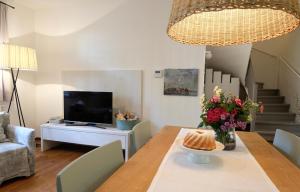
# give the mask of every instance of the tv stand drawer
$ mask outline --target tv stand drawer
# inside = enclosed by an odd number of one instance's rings
[[[42,130],[42,138],[45,140],[55,141],[62,142],[70,143],[87,145],[96,146],[102,146],[111,142],[118,140],[120,140],[122,144],[123,149],[127,148],[127,142],[128,144],[127,138],[126,136],[113,134],[109,133],[98,133],[79,131],[61,129],[57,129],[53,128],[43,127]]]

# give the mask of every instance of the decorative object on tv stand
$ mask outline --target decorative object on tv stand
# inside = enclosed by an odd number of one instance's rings
[[[173,0],[173,5],[167,32],[172,39],[178,42],[189,44],[195,44],[219,46],[243,44],[251,43],[271,39],[288,33],[296,29],[299,25],[299,2],[295,0],[213,0]]]
[[[55,116],[57,117],[52,117],[49,119],[49,123],[52,124],[60,124],[64,123],[64,121],[63,117],[59,116]]]
[[[9,69],[11,73],[13,88],[10,99],[9,106],[7,112],[9,113],[10,111],[13,98],[15,98],[20,127],[21,126],[26,126],[21,106],[21,104],[18,92],[17,86],[17,82],[19,75],[20,70],[37,71],[37,63],[36,52],[34,49],[26,47],[22,47],[17,45],[5,44],[1,44],[0,47],[0,68],[3,69]],[[16,75],[14,71],[14,70],[16,70]]]
[[[199,70],[197,69],[165,69],[164,74],[164,95],[169,95],[188,96],[198,96],[198,74]]]
[[[117,128],[123,130],[131,130],[138,122],[139,124],[139,118],[133,113],[129,112],[123,113],[119,111],[116,115],[115,113]]]
[[[262,113],[263,106],[253,102],[250,100],[243,101],[236,97],[231,97],[233,96],[226,97],[223,91],[217,86],[216,86],[214,90],[214,96],[210,99],[206,99],[204,95],[202,96],[201,101],[202,114],[201,117],[202,121],[198,127],[209,126],[215,131],[216,136],[216,140],[224,144],[225,147],[224,150],[231,150],[235,149],[236,144],[235,135],[235,129],[238,128],[245,130],[248,123],[252,121],[251,112],[260,109]]]

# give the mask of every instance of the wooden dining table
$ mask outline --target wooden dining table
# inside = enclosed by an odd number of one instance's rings
[[[149,187],[164,157],[173,143],[181,128],[176,126],[166,126],[157,134],[123,165],[96,190],[98,192],[145,192]],[[258,134],[253,132],[237,132],[238,135],[259,164],[278,189],[282,192],[300,192],[300,169],[291,162],[275,148]]]

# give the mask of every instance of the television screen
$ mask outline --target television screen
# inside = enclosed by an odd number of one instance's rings
[[[113,113],[112,98],[112,92],[95,92],[73,91],[64,91],[64,117],[65,121],[69,121],[73,122],[75,121],[93,123],[112,124]]]

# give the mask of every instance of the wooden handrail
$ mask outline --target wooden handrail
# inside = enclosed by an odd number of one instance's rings
[[[288,69],[292,72],[300,79],[300,73],[297,72],[295,68],[291,66],[289,62],[283,57],[278,57],[278,58],[282,63],[286,65]]]
[[[269,56],[272,57],[278,58],[278,57],[265,51],[252,47],[252,50],[257,51],[261,53]]]
[[[1,4],[5,5],[13,9],[14,9],[16,8],[4,2],[0,1],[0,5]]]
[[[285,64],[291,72],[293,72],[299,79],[300,77],[300,73],[296,71],[296,69],[292,66],[291,65],[287,60],[285,57],[281,56],[276,56],[266,52],[262,50],[256,48],[252,48],[252,50],[257,51],[265,55],[267,55],[274,58],[278,59],[280,62],[281,63]]]

